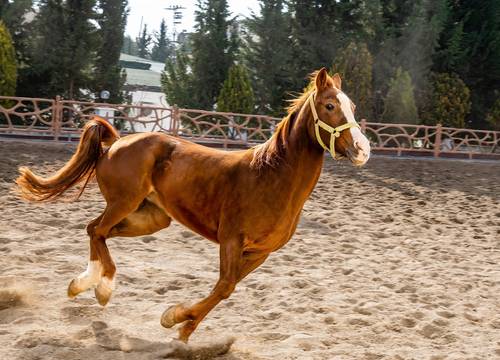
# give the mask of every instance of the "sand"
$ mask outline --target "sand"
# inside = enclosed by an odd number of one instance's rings
[[[179,302],[191,303],[207,295],[218,277],[218,247],[177,224],[151,236],[110,239],[108,243],[118,268],[117,288],[109,305],[104,309],[97,304],[91,290],[72,300],[66,298],[66,288],[71,279],[85,269],[88,255],[88,242],[85,225],[103,209],[103,202],[94,183],[78,202],[60,202],[40,205],[22,202],[10,190],[19,165],[33,165],[37,171],[48,174],[61,166],[75,149],[70,145],[2,141],[0,147],[0,359],[155,359],[164,357],[190,359],[452,359],[499,359],[500,352],[500,163],[404,159],[375,157],[361,170],[343,162],[326,161],[319,184],[305,207],[300,225],[292,240],[238,286],[233,295],[213,310],[192,337],[188,346],[171,341],[177,331],[163,329],[158,322],[166,307]]]

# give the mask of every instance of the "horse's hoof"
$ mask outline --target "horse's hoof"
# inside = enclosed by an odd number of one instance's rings
[[[160,322],[162,326],[166,328],[170,328],[177,324],[177,322],[175,319],[175,314],[176,310],[181,306],[179,305],[174,305],[165,310],[161,317],[161,321]]]
[[[113,286],[112,281],[106,278],[102,278],[100,282],[95,289],[95,295],[98,302],[101,306],[105,306],[109,301],[111,297],[113,290]]]
[[[71,299],[75,298],[81,291],[78,289],[75,278],[70,283],[67,290],[67,296]]]

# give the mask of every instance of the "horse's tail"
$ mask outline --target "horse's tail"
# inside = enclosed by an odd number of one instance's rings
[[[22,198],[32,201],[46,201],[54,199],[60,196],[67,190],[85,179],[85,182],[76,199],[78,199],[83,192],[88,182],[95,174],[96,163],[103,153],[103,144],[110,145],[120,138],[116,129],[105,120],[99,117],[95,117],[85,124],[76,152],[66,164],[52,176],[45,178],[35,175],[31,170],[26,167],[19,167],[20,176],[15,181],[19,187]]]

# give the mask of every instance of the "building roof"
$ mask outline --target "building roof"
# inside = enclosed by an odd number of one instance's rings
[[[161,89],[161,70],[162,72],[165,64],[122,53],[120,55],[120,59],[123,63],[123,65],[127,75],[125,86],[130,88],[133,87],[154,88]],[[130,65],[136,63],[143,68],[135,68]]]

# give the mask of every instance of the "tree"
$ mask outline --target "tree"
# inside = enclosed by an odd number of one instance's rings
[[[17,70],[15,51],[12,43],[12,39],[8,30],[4,23],[0,19],[0,95],[7,96],[14,96],[16,88]]]
[[[65,80],[65,93],[70,99],[82,96],[81,89],[89,89],[91,78],[91,67],[93,59],[92,55],[95,50],[96,40],[96,30],[91,21],[94,17],[95,0],[66,0],[65,7],[66,20],[65,24],[64,43],[65,54],[64,59],[64,68],[63,68]]]
[[[499,131],[500,131],[500,98],[499,96],[489,111],[487,115],[486,120],[492,129]]]
[[[230,14],[228,10],[227,0],[199,0],[197,6],[198,8],[195,13],[195,32],[192,37],[192,62],[193,84],[192,94],[194,103],[198,108],[212,110],[214,106],[223,83],[227,76],[228,69],[233,62],[235,54],[235,41],[233,29],[233,21],[228,18]]]
[[[190,60],[183,46],[175,52],[175,57],[167,59],[165,69],[162,73],[161,78],[162,89],[165,94],[168,104],[186,108],[195,108],[196,106],[193,101],[193,77],[190,71]]]
[[[138,55],[138,51],[137,44],[129,35],[125,35],[123,40],[122,51],[123,53],[131,55],[136,56]]]
[[[172,54],[173,50],[173,46],[168,39],[167,34],[167,29],[166,24],[163,18],[160,27],[160,31],[155,34],[154,45],[151,54],[151,59],[155,61],[165,63],[168,57]]]
[[[123,38],[128,12],[127,8],[128,0],[100,0],[100,7],[103,11],[98,17],[98,23],[100,27],[99,34],[99,44],[95,66],[95,73],[93,89],[97,95],[103,90],[110,91],[110,98],[108,101],[112,103],[118,103],[123,101],[122,90],[125,78],[119,63],[121,50],[123,43]]]
[[[493,0],[486,0],[478,2],[471,2],[463,0],[450,2],[451,9],[443,30],[440,35],[439,42],[439,48],[434,61],[434,71],[456,73],[471,90],[471,97],[472,105],[469,119],[473,127],[481,127],[485,125],[486,114],[496,100],[495,91],[500,91],[500,39],[500,2]]]
[[[399,66],[394,76],[390,81],[389,90],[384,100],[384,112],[382,116],[385,122],[399,123],[416,124],[418,120],[417,108],[415,104],[414,94],[411,76],[408,71],[404,71]]]
[[[148,33],[147,28],[147,24],[144,24],[144,27],[140,37],[136,40],[137,48],[137,54],[139,57],[146,58],[150,55],[150,52],[149,47],[151,43],[152,39],[151,35]]]
[[[290,38],[290,15],[284,12],[284,0],[260,0],[260,16],[253,14],[246,22],[249,32],[246,37],[245,62],[250,71],[254,86],[257,108],[257,112],[279,116],[283,115],[284,101],[286,93],[292,88],[294,75],[291,68],[291,61],[292,55],[291,50],[292,42]]]
[[[32,10],[33,4],[33,0],[18,0],[12,1],[4,0],[0,0],[0,20],[2,20],[9,31],[10,32],[15,49],[18,66],[23,68],[29,61],[29,34],[31,30],[31,26],[30,23],[25,21],[25,15]]]
[[[340,73],[343,80],[343,88],[349,95],[351,99],[357,106],[356,111],[359,118],[370,118],[372,115],[372,57],[365,42],[357,44],[352,41],[346,48],[341,51],[335,60],[333,67],[334,71]]]
[[[234,64],[229,70],[228,77],[224,83],[217,102],[217,111],[240,113],[248,114],[253,113],[254,107],[254,95],[247,70],[243,65]]]
[[[431,75],[432,92],[431,92],[427,110],[423,112],[422,118],[425,123],[433,125],[438,123],[444,126],[463,128],[465,124],[465,116],[469,113],[471,105],[470,100],[470,90],[460,78],[456,74],[442,73]]]

